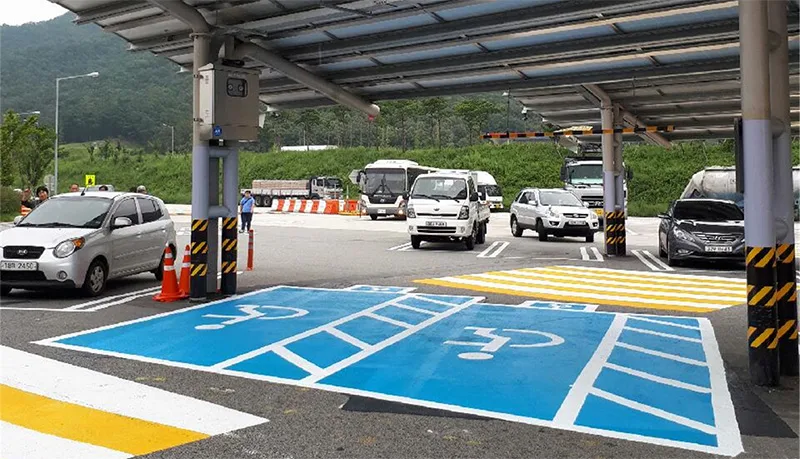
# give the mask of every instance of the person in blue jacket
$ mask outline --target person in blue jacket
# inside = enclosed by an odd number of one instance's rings
[[[248,189],[245,194],[240,203],[242,225],[240,233],[243,233],[250,230],[255,202],[255,201]]]

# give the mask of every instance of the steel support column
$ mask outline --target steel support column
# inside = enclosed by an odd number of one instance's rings
[[[603,217],[604,235],[606,255],[616,255],[616,238],[614,228],[615,179],[614,178],[614,134],[602,134],[602,157],[603,179],[603,207],[604,205]],[[614,120],[613,107],[609,101],[601,101],[601,125],[604,130],[614,128]]]
[[[211,209],[220,205],[219,195],[220,159],[215,151],[217,147],[211,147],[209,161],[209,179],[207,184],[209,204],[208,247],[208,253],[207,258],[208,270],[206,280],[206,292],[214,295],[217,291],[217,276],[219,264],[219,217],[215,215],[211,215]]]
[[[192,33],[194,47],[193,52],[193,132],[192,165],[192,187],[191,266],[190,300],[199,301],[206,299],[208,263],[208,238],[209,196],[208,192],[209,180],[209,144],[200,140],[199,125],[200,118],[199,107],[199,85],[200,79],[199,68],[208,63],[209,55],[210,37],[208,33]]]
[[[614,133],[614,150],[615,200],[614,207],[616,222],[615,232],[616,240],[616,256],[626,256],[626,238],[625,217],[626,213],[625,202],[625,172],[623,166],[623,137],[621,133]],[[617,103],[614,107],[614,112],[615,128],[624,125],[623,116],[624,112]]]
[[[770,88],[770,105],[773,127],[776,128],[772,142],[774,165],[774,212],[776,235],[777,276],[776,289],[776,302],[778,317],[777,332],[780,373],[783,375],[798,376],[799,358],[797,336],[797,304],[795,266],[794,209],[793,183],[790,124],[790,106],[788,45],[787,38],[787,0],[770,0],[768,4],[768,20],[772,49],[769,56]]]
[[[236,293],[237,285],[238,233],[237,213],[239,198],[239,175],[238,149],[234,147],[229,150],[223,161],[223,204],[229,211],[227,218],[223,219],[222,239],[221,290],[223,294],[231,295]]]
[[[749,369],[752,382],[757,385],[774,386],[779,384],[776,293],[775,289],[776,243],[773,210],[773,164],[770,110],[768,24],[766,0],[739,1],[740,53],[744,159],[746,260],[747,288]]]

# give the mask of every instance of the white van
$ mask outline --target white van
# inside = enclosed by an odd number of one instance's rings
[[[476,181],[473,173],[456,171],[439,171],[418,176],[407,198],[407,221],[412,247],[418,249],[422,241],[441,242],[463,242],[468,250],[472,250],[476,244],[481,244],[485,241],[490,212],[487,204],[482,202],[485,198],[478,190]]]
[[[489,173],[485,171],[475,171],[477,175],[477,184],[479,192],[483,192],[489,205],[490,210],[503,209],[504,207],[502,189],[497,183],[494,177]]]

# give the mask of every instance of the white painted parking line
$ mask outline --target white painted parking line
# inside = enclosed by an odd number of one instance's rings
[[[409,247],[411,246],[411,243],[410,242],[406,242],[406,243],[395,246],[388,249],[390,251],[394,251]]]
[[[495,241],[487,248],[483,251],[477,255],[477,258],[495,258],[504,250],[511,244],[506,241]]]
[[[74,305],[64,309],[65,311],[80,310],[91,310],[91,306],[101,305],[108,302],[116,301],[137,295],[148,294],[159,289],[161,287],[152,287],[122,294],[114,295],[109,297],[105,297],[100,299]]]
[[[593,246],[589,247],[584,246],[580,247],[581,259],[584,261],[596,261],[600,262],[604,261],[603,256],[597,248]]]
[[[664,263],[647,250],[633,250],[632,253],[644,264],[653,271],[674,271],[674,269]]]

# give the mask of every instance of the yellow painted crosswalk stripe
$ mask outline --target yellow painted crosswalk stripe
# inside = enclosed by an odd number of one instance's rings
[[[128,417],[50,398],[18,389],[4,384],[0,384],[0,420],[39,432],[135,455],[145,454],[208,438],[208,435],[179,428]]]
[[[665,273],[656,273],[609,269],[566,266],[552,266],[550,267],[488,272],[430,279],[419,279],[417,283],[484,292],[544,299],[553,301],[576,302],[614,306],[695,312],[708,312],[746,303],[746,284],[745,280],[711,276],[700,276]]]

